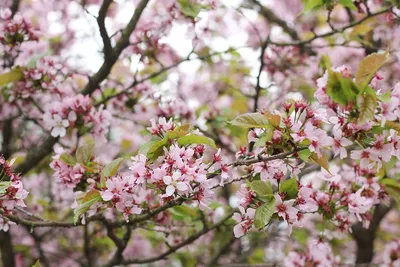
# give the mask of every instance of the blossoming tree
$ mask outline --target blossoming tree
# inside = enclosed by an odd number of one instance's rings
[[[0,2],[0,141],[0,252],[3,266],[121,266],[140,264],[147,266],[211,266],[222,264],[280,264],[286,266],[338,266],[342,264],[375,263],[385,266],[400,266],[400,214],[397,207],[400,196],[400,79],[400,17],[399,2],[395,0],[250,0],[226,1],[204,0],[33,0],[5,0]]]

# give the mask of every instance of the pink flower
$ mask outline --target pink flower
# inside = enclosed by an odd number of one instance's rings
[[[360,189],[355,193],[351,194],[348,199],[348,206],[349,212],[354,213],[357,217],[359,221],[362,221],[360,214],[364,214],[365,213],[371,209],[373,205],[373,201],[370,199],[363,196],[361,196],[362,189]]]
[[[323,157],[320,151],[320,149],[324,147],[331,146],[333,142],[333,141],[332,137],[329,137],[326,132],[321,129],[315,127],[308,123],[307,123],[304,131],[307,138],[311,143],[309,146],[309,150],[316,153],[319,157]]]
[[[302,186],[299,191],[298,195],[297,200],[296,200],[300,210],[302,210],[306,212],[314,212],[318,210],[318,203],[311,197],[314,193],[314,191],[310,188],[306,186]]]
[[[334,131],[334,136],[332,148],[335,157],[340,154],[340,158],[343,159],[347,157],[347,151],[344,147],[349,146],[353,143],[351,141],[346,138],[342,136],[342,131],[340,130],[336,130],[338,131]]]
[[[179,171],[175,171],[172,176],[165,176],[163,179],[163,180],[166,186],[167,184],[166,191],[166,195],[168,196],[172,196],[175,192],[176,191],[180,191],[180,193],[184,193],[185,192],[189,189],[187,184],[185,182],[181,181],[182,177],[182,175]]]
[[[255,213],[256,210],[252,208],[248,208],[245,213],[245,211],[243,207],[239,206],[240,213],[234,213],[232,218],[237,222],[239,222],[239,224],[235,225],[233,229],[235,237],[238,238],[244,235],[249,231],[252,226]]]

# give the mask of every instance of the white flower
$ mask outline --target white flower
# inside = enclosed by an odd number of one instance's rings
[[[58,137],[58,136],[62,137],[65,136],[66,132],[66,129],[69,125],[69,121],[65,119],[62,119],[60,115],[56,114],[54,114],[47,122],[49,126],[53,128],[51,132],[51,135],[54,137]]]
[[[179,181],[182,176],[180,172],[178,171],[171,176],[165,176],[163,179],[164,183],[167,185],[166,191],[166,195],[168,196],[172,196],[176,190],[183,192],[187,191],[188,187],[187,184],[181,181]]]

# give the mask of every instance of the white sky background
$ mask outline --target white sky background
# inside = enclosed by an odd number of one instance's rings
[[[103,62],[101,51],[102,47],[102,43],[97,23],[94,17],[86,13],[78,3],[72,2],[68,11],[72,13],[79,12],[81,15],[84,11],[84,16],[71,22],[70,27],[77,32],[79,41],[74,44],[68,56],[74,58],[82,58],[77,61],[82,69],[96,72]],[[185,37],[186,29],[185,25],[174,25],[169,35],[163,40],[173,47],[180,56],[186,57],[192,48],[191,40]],[[228,39],[222,38],[214,38],[210,46],[214,51],[222,51],[226,50],[230,47],[238,47],[246,45],[247,35],[242,31],[237,31],[230,34]],[[126,25],[132,15],[134,9],[134,5],[126,1],[116,0],[123,7],[119,9],[119,13],[116,17],[118,21],[122,25]],[[239,51],[243,57],[253,66],[252,76],[256,77],[258,72],[259,61],[258,63],[259,52],[244,48]],[[195,73],[200,65],[200,61],[188,61],[178,67],[186,73]],[[221,0],[226,7],[237,8],[243,0]],[[52,32],[56,33],[63,30],[64,26],[57,23],[50,23]],[[258,16],[257,11],[248,10],[244,10],[245,16],[252,20]],[[89,5],[88,10],[93,15],[97,16],[99,7]],[[55,20],[58,16],[57,12],[52,12],[47,16],[50,22]],[[113,34],[114,30],[110,22],[106,20],[106,24],[109,34]],[[206,12],[200,12],[199,17],[206,16]],[[173,74],[169,79],[176,80]],[[265,77],[264,82],[266,87],[267,80]],[[77,62],[71,62],[73,65]]]

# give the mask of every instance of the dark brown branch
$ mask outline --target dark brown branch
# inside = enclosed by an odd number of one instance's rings
[[[109,7],[112,2],[112,0],[104,0],[103,4],[102,4],[98,14],[97,21],[99,28],[100,34],[102,38],[104,47],[103,49],[104,51],[104,56],[105,58],[113,54],[112,48],[111,41],[105,26],[105,20]]]
[[[131,88],[137,85],[156,77],[162,74],[167,71],[176,67],[185,62],[195,60],[202,60],[210,58],[214,56],[223,54],[240,49],[241,48],[245,48],[248,46],[241,46],[243,47],[231,48],[230,48],[224,51],[216,52],[205,55],[192,58],[189,56],[191,56],[193,52],[189,53],[189,55],[183,59],[182,59],[175,63],[165,67],[156,72],[153,73],[139,80],[135,80],[134,82],[124,89],[116,94],[110,95],[112,96],[107,97],[95,105],[98,106],[104,104],[108,101],[128,93],[131,92]]]
[[[283,159],[299,151],[306,149],[306,147],[300,147],[302,148],[297,148],[291,151],[286,152],[270,156],[266,156],[256,157],[252,159],[242,160],[238,160],[230,164],[230,165],[235,166],[240,166],[245,165],[247,166],[256,163],[261,162],[265,162],[274,160],[279,159]]]
[[[41,144],[35,147],[30,149],[24,161],[16,167],[15,171],[18,173],[24,174],[28,172],[34,167],[38,165],[40,161],[48,155],[53,152],[53,147],[59,139],[51,136],[47,136]]]
[[[236,240],[239,240],[236,237],[232,236],[228,241],[214,256],[208,263],[207,265],[208,267],[212,267],[218,265],[218,262],[221,257],[229,252],[233,244]]]
[[[380,223],[385,216],[391,209],[394,205],[394,201],[389,205],[380,204],[376,205],[375,209],[369,228],[367,229],[363,227],[362,222],[360,222],[352,226],[352,235],[357,244],[357,251],[356,264],[369,263],[371,262],[374,255],[374,243],[375,235],[379,227]]]
[[[2,139],[3,137],[2,148],[0,154],[4,156],[4,158],[8,159],[11,155],[12,154],[11,149],[11,141],[13,133],[13,121],[12,119],[8,119],[4,121],[3,126]]]
[[[2,259],[3,266],[7,266],[11,267],[15,266],[15,261],[14,256],[15,256],[11,238],[10,232],[8,232],[0,231],[0,248]]]
[[[112,50],[111,61],[108,56],[105,59],[103,64],[100,68],[96,74],[89,78],[89,82],[88,83],[82,92],[82,94],[86,95],[91,93],[96,90],[100,83],[106,79],[115,63],[120,55],[123,49],[129,45],[129,37],[132,32],[135,28],[138,21],[141,15],[149,0],[142,0],[137,7],[134,14],[131,19],[127,26],[124,30],[121,38],[116,45]],[[25,160],[21,164],[16,167],[16,172],[23,174],[27,173],[29,171],[34,167],[44,158],[52,152],[54,146],[59,139],[51,136],[47,136],[42,143],[38,145],[34,148],[30,149]]]
[[[306,40],[290,42],[286,43],[280,42],[276,42],[270,41],[271,44],[278,46],[303,46],[312,42],[317,39],[331,36],[337,33],[341,33],[348,29],[352,28],[362,23],[372,17],[378,16],[391,11],[392,7],[391,7],[384,9],[375,13],[372,13],[357,21],[351,23],[343,27],[324,33],[325,34],[316,35],[313,37]]]
[[[87,265],[88,267],[92,267],[93,266],[93,262],[91,257],[90,244],[90,240],[88,226],[87,224],[85,225],[84,226],[84,254],[86,259]]]
[[[131,226],[126,226],[127,230],[124,235],[123,239],[118,238],[113,231],[113,229],[105,220],[105,225],[107,230],[107,234],[108,236],[114,243],[117,247],[117,249],[110,261],[103,266],[108,267],[114,266],[119,264],[124,260],[123,257],[123,252],[125,249],[129,241],[132,231],[130,227]]]
[[[261,76],[263,71],[265,67],[265,63],[264,58],[266,49],[268,45],[269,40],[269,36],[268,39],[262,44],[261,48],[260,61],[260,65],[259,72],[257,77],[256,88],[256,93],[254,97],[254,101],[253,112],[256,112],[258,108],[258,102],[261,91]]]
[[[165,259],[167,256],[175,252],[181,248],[192,243],[205,234],[221,226],[228,220],[232,217],[233,213],[229,213],[228,215],[218,222],[217,223],[207,227],[204,227],[202,230],[195,234],[191,236],[179,244],[175,246],[171,246],[167,251],[157,256],[144,259],[126,260],[121,263],[124,264],[141,264],[154,262]]]
[[[45,255],[41,244],[42,240],[40,236],[37,235],[35,231],[33,231],[30,233],[35,242],[37,249],[39,253],[39,257],[41,265],[46,267],[50,265]],[[30,229],[26,229],[29,231],[30,231]]]
[[[100,83],[104,81],[110,73],[113,66],[118,59],[123,50],[129,45],[129,38],[132,33],[135,29],[138,22],[143,12],[149,1],[150,0],[141,0],[135,10],[134,14],[124,30],[122,31],[122,35],[113,49],[112,48],[106,56],[105,54],[105,59],[102,65],[95,75],[89,78],[89,82],[88,83],[82,92],[82,94],[86,95],[90,94],[94,91],[99,87]]]
[[[264,6],[257,0],[249,0],[252,4],[258,7],[259,11],[259,12],[269,23],[278,25],[278,26],[282,28],[284,32],[285,32],[294,40],[299,40],[299,36],[295,30],[288,26],[286,22],[275,15],[273,11],[268,8]]]
[[[20,4],[20,0],[13,0],[12,4],[10,8],[11,12],[12,12],[12,16],[10,17],[14,17],[14,15],[18,12]]]

